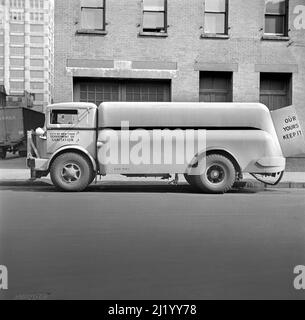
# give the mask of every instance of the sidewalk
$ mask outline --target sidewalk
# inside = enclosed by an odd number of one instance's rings
[[[247,174],[244,175],[244,180],[238,184],[239,187],[256,188],[305,188],[305,172],[286,172],[280,184],[276,186],[266,186],[254,179],[251,175]],[[2,182],[27,182],[30,178],[30,171],[27,169],[0,169],[0,186]],[[162,180],[159,178],[128,178],[123,176],[117,175],[110,175],[111,176],[102,177],[101,181],[98,177],[98,182],[116,182],[114,183],[122,182],[126,183],[131,182],[158,182],[167,183],[167,180]],[[186,183],[183,175],[179,175],[179,183]],[[49,179],[49,176],[45,178]]]

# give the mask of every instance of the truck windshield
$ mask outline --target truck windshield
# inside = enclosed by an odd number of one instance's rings
[[[77,124],[78,120],[78,110],[52,110],[50,120],[50,124]]]

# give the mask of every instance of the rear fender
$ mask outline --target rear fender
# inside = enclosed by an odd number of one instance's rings
[[[189,168],[194,167],[195,167],[198,162],[199,161],[205,157],[211,154],[219,154],[224,156],[231,160],[237,172],[241,173],[242,171],[241,167],[238,161],[236,156],[226,149],[224,148],[214,147],[210,147],[206,150],[201,152],[194,157],[189,166]]]

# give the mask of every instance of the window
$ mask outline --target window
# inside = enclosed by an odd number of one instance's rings
[[[10,55],[13,56],[24,56],[24,47],[10,47]]]
[[[78,120],[78,111],[76,110],[52,110],[51,114],[50,123],[53,124],[77,124]]]
[[[232,102],[232,72],[200,72],[200,102]]]
[[[10,13],[10,21],[24,21],[24,13],[20,12],[12,11]]]
[[[21,83],[21,81],[17,82],[13,81],[10,81],[10,88],[11,90],[22,91],[24,90],[24,84],[23,80]]]
[[[205,3],[205,21],[204,32],[207,34],[212,34],[227,35],[228,33],[228,0],[206,0]]]
[[[24,71],[22,70],[10,70],[10,78],[24,78]]]
[[[264,104],[271,110],[276,110],[288,106],[292,104],[292,73],[261,73],[260,78],[260,102]]]
[[[24,44],[24,36],[20,36],[12,35],[10,37],[11,44]]]
[[[265,22],[265,34],[269,34],[282,36],[286,36],[288,33],[288,9],[289,3],[288,5],[289,0],[265,0],[266,5]]]
[[[21,59],[10,58],[10,65],[13,67],[24,67],[24,60],[23,58]]]
[[[166,33],[167,31],[167,0],[143,0],[143,14],[142,31],[145,32],[149,32]]]
[[[10,32],[13,33],[24,33],[24,25],[22,24],[11,23],[10,26]]]
[[[39,78],[43,79],[44,73],[43,71],[30,71],[30,77],[33,78]]]
[[[36,24],[31,24],[30,27],[30,31],[32,32],[43,33],[44,29],[44,25]]]
[[[83,29],[98,30],[105,30],[105,0],[81,0],[81,26]]]
[[[44,89],[44,83],[42,82],[31,82],[30,84],[30,88],[33,90],[40,90]]]
[[[30,66],[37,67],[43,67],[44,65],[44,60],[42,59],[31,59],[30,62]]]
[[[33,90],[40,90],[38,89],[42,90],[44,87],[44,83],[42,82],[31,82],[30,84],[30,88]]]
[[[126,101],[133,102],[131,101],[142,102],[166,102],[171,100],[171,82],[167,80],[149,80],[141,79],[137,80],[129,79],[124,80],[96,79],[91,80],[79,78],[75,78],[74,85],[74,101],[87,102],[91,102],[97,105],[103,102],[112,101]]]
[[[30,51],[31,56],[42,56],[44,52],[43,53],[43,48],[36,48],[32,47],[31,46]]]
[[[44,41],[44,37],[38,36],[30,36],[30,43],[44,44],[43,43]]]

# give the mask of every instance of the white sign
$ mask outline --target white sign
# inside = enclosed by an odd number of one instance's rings
[[[301,124],[299,120],[294,106],[290,106],[285,108],[280,109],[271,112],[272,117],[277,134],[282,150],[284,157],[291,157],[303,154],[305,154],[305,144],[304,133],[301,127]]]

